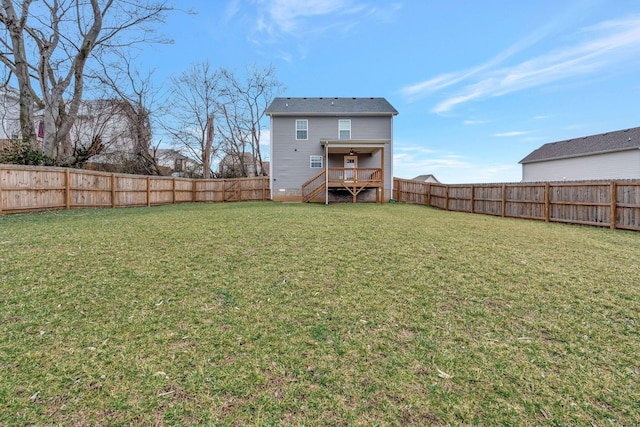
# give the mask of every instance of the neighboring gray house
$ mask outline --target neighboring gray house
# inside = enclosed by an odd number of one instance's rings
[[[218,166],[220,175],[223,178],[234,178],[259,176],[263,175],[263,167],[268,167],[263,161],[261,165],[254,157],[251,153],[245,153],[243,154],[228,154],[220,161]],[[268,173],[268,170],[264,170],[265,174]]]
[[[155,153],[156,159],[159,166],[167,168],[171,171],[171,176],[178,177],[195,177],[202,176],[202,169],[199,164],[188,157],[183,155],[181,152],[173,149],[157,149]]]
[[[265,112],[270,118],[270,178],[272,199],[279,201],[320,201],[327,203],[334,201],[388,201],[392,196],[393,126],[393,117],[399,113],[385,98],[329,98],[276,98]]]
[[[628,129],[545,144],[521,160],[523,181],[599,180],[628,179],[640,179],[640,128]]]

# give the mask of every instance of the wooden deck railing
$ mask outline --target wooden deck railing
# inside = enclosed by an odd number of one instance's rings
[[[330,188],[348,188],[351,192],[351,187],[358,187],[354,190],[356,195],[365,188],[382,186],[382,169],[378,168],[328,168],[328,175],[326,175],[324,170],[307,181],[302,184],[302,194],[303,202],[308,202],[319,196],[321,192],[325,190],[327,181]]]
[[[363,183],[370,182],[382,182],[382,169],[378,168],[329,168],[329,177],[328,179],[330,187],[333,184],[347,182],[359,182]]]

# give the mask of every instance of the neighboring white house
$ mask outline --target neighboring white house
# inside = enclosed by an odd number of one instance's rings
[[[19,94],[15,89],[5,86],[0,88],[0,140],[4,141],[18,138],[20,132],[19,115]]]
[[[135,118],[129,114],[128,104],[118,100],[101,99],[99,100],[84,100],[80,105],[77,117],[69,133],[69,137],[72,150],[79,150],[88,149],[96,138],[100,138],[102,146],[102,151],[90,158],[89,162],[118,165],[135,159],[139,153],[139,148],[135,139],[136,131]]]
[[[545,144],[531,153],[519,162],[522,166],[522,181],[601,180],[626,179],[640,179],[640,127],[622,130]]]
[[[93,163],[114,164],[119,164],[133,159],[137,156],[139,148],[136,142],[135,137],[137,130],[133,122],[128,105],[121,101],[115,100],[84,100],[80,105],[77,117],[62,148],[64,155],[70,156],[89,149],[98,138],[102,151],[88,160]],[[21,134],[20,124],[19,93],[16,89],[5,86],[0,88],[0,146],[4,146],[11,139],[20,138]],[[35,110],[35,125],[38,140],[41,144],[44,134],[43,117],[41,110]]]
[[[4,147],[11,139],[19,139],[21,134],[20,121],[19,92],[14,88],[7,86],[2,86],[0,89],[0,148]],[[36,112],[35,124],[38,140],[41,144],[43,136],[43,128],[42,113],[37,111]]]

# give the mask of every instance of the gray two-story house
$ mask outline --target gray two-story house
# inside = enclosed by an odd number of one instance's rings
[[[272,199],[278,201],[324,202],[349,201],[369,201],[384,202],[389,200],[392,194],[393,130],[393,117],[399,113],[385,98],[276,98],[265,112],[270,118],[270,178]]]

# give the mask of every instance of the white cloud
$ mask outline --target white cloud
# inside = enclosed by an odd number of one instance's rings
[[[468,84],[458,88],[453,95],[439,102],[431,111],[438,113],[445,113],[464,103],[495,96],[499,96],[579,76],[592,75],[596,73],[616,72],[630,61],[637,61],[640,44],[640,14],[615,20],[609,20],[583,30],[577,35],[584,39],[581,43],[554,50],[512,66],[496,67],[503,61],[544,37],[550,30],[543,30],[520,42],[483,64],[468,71],[447,73],[401,89],[401,93],[410,100],[471,80]]]
[[[401,94],[410,100],[431,94],[461,81],[474,74],[474,71],[468,72],[450,73],[441,75],[416,84],[404,87],[400,91]]]
[[[270,129],[262,129],[260,132],[260,148],[263,161],[270,161]]]
[[[558,26],[560,20],[556,20],[551,22],[529,36],[519,41],[481,65],[477,66],[465,71],[449,73],[444,74],[413,85],[407,86],[401,89],[400,93],[410,101],[417,99],[458,83],[468,79],[484,71],[492,68],[496,66],[547,36]]]
[[[451,152],[445,152],[441,150],[435,150],[408,142],[402,142],[398,141],[395,146],[393,159],[394,169],[394,176],[399,178],[410,179],[423,174],[432,174],[443,183],[455,184],[497,182],[517,182],[521,180],[521,166],[515,162],[507,164],[482,162],[477,159]]]
[[[442,153],[434,156],[421,157],[405,154],[394,154],[394,176],[399,178],[410,179],[423,174],[433,174],[440,182],[451,184],[486,183],[491,182],[516,182],[521,180],[521,166],[515,163],[509,164],[481,163],[458,155]]]
[[[295,32],[300,26],[301,22],[304,18],[330,14],[348,11],[352,6],[351,1],[347,0],[275,0],[268,3],[267,14],[280,31],[287,33]]]
[[[228,21],[234,17],[239,12],[240,8],[240,0],[231,0],[227,5],[226,9],[225,10],[225,21]]]
[[[524,135],[530,133],[529,131],[511,131],[509,132],[496,133],[491,136],[498,137],[511,137]]]
[[[321,34],[329,29],[339,26],[344,32],[357,23],[356,17],[360,17],[367,6],[352,0],[273,0],[271,1],[259,1],[255,3],[257,13],[256,24],[254,28],[256,35],[255,40],[264,40],[265,36],[272,40],[278,40],[283,36],[295,36],[303,39],[314,34]]]
[[[255,43],[260,44],[266,42],[270,43],[293,37],[297,40],[306,40],[324,35],[329,31],[348,33],[362,21],[374,19],[382,21],[390,21],[401,7],[399,3],[381,5],[373,5],[361,0],[277,0],[263,1],[259,0],[254,2],[257,16],[251,37]],[[228,7],[233,9],[233,4]]]

